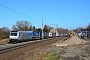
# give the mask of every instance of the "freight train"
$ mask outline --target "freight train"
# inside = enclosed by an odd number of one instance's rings
[[[28,41],[38,39],[42,39],[42,32],[29,31],[10,31],[9,40],[9,41],[14,43],[24,41]],[[56,33],[54,33],[44,32],[43,35],[44,39],[46,39],[52,37],[59,36],[59,33],[57,36]]]
[[[81,31],[77,32],[77,35],[82,38],[90,38],[90,31]]]

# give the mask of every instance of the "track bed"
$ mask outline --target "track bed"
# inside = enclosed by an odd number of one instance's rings
[[[28,60],[26,59],[30,58],[34,56],[41,51],[45,49],[54,43],[60,40],[62,41],[63,40],[67,38],[68,37],[57,37],[53,39],[49,39],[35,42],[25,44],[21,45],[13,46],[15,47],[10,47],[5,49],[1,49],[0,52],[0,60]]]

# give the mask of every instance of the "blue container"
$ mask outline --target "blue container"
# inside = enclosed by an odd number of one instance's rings
[[[47,39],[49,37],[49,33],[48,32],[44,32],[44,39]]]
[[[42,32],[37,32],[38,34],[38,36],[42,37]]]

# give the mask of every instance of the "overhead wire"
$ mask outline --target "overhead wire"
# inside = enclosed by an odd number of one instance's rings
[[[9,21],[14,22],[16,22],[13,20],[17,20],[17,19],[9,17],[8,16],[0,15],[1,16],[5,18],[12,19]],[[13,25],[9,22],[0,21],[0,23],[8,24],[9,25]]]
[[[17,19],[10,17],[4,15],[0,15],[2,17],[6,18],[11,19],[12,22],[16,22],[13,20],[17,20]],[[12,24],[8,22],[0,21],[1,24],[2,22],[2,27],[4,22],[5,25],[6,24],[14,26]],[[4,27],[8,27],[6,26],[4,26]],[[36,26],[37,26],[37,25],[36,24]],[[39,26],[39,25],[38,24],[38,26]]]
[[[0,5],[1,6],[12,11],[24,16],[36,21],[41,22],[37,20],[26,15],[14,10],[1,4]]]
[[[38,14],[32,10],[32,9],[27,6],[22,2],[19,0],[18,1],[29,10],[39,17],[40,18],[42,19],[42,17]]]
[[[18,1],[29,10],[33,12],[35,14],[39,17],[42,18],[39,14],[36,13],[32,10],[30,9],[32,8],[30,8],[23,3],[19,0]]]
[[[12,22],[16,22],[13,20],[17,20],[15,19],[7,16],[1,15],[0,16],[1,16],[5,18],[11,19]],[[0,21],[0,23],[9,24],[11,25],[11,23]]]
[[[7,18],[14,20],[18,20],[17,19],[9,17],[4,15],[0,15],[1,16]]]
[[[0,15],[1,16],[5,18],[11,19],[12,22],[16,22],[13,20],[17,20],[17,19],[10,17],[4,15]],[[11,24],[11,23],[0,21],[2,23]],[[35,25],[38,26],[42,26],[40,25]]]
[[[29,10],[39,17],[42,18],[41,16],[36,13],[30,8],[24,4],[24,3],[19,0],[18,1]]]
[[[12,14],[17,16],[17,14],[13,13],[13,11],[9,10],[6,9],[2,7],[2,8],[10,13],[12,13]],[[21,17],[24,18],[22,16],[18,15],[19,16],[17,17]]]

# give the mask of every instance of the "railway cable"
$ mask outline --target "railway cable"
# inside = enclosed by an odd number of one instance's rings
[[[26,15],[14,10],[1,4],[0,5],[1,6],[14,12],[21,15],[31,19],[38,22],[41,22],[37,20]]]
[[[0,21],[1,24],[5,24],[12,25],[10,22],[12,22],[16,22],[14,21],[17,20],[17,19],[10,17],[4,15],[0,15],[2,17],[4,17],[4,19],[0,19],[3,21]],[[5,22],[5,20],[8,19],[10,19],[10,21],[9,23],[9,21]],[[5,19],[5,18],[6,18],[6,19]]]
[[[32,10],[30,9],[32,8],[30,8],[24,4],[24,3],[19,0],[18,1],[29,10],[39,17],[42,18],[41,16]]]
[[[0,15],[1,16],[5,18],[11,19],[11,22],[13,20],[17,20],[17,19],[10,17],[4,15]]]
[[[26,19],[21,15],[17,15],[17,13],[12,11],[8,9],[8,11],[5,7],[4,9],[1,5],[1,9],[2,7],[3,11],[6,10],[4,11],[9,13],[8,14],[12,13],[12,14],[21,18],[22,18]],[[3,15],[2,14],[0,15],[6,18],[9,18],[13,20],[13,19],[16,20],[18,19],[14,18],[13,18],[9,16]]]

